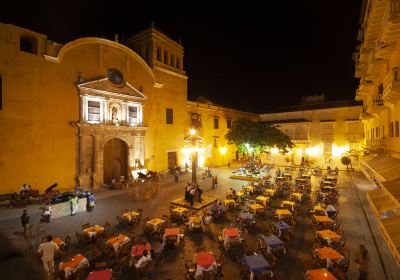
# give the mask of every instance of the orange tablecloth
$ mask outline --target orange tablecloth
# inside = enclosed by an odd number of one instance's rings
[[[74,268],[78,266],[85,258],[84,256],[79,254],[70,259],[69,261],[63,262],[60,263],[60,269],[64,270],[65,269],[70,268]]]
[[[341,236],[334,232],[330,230],[324,230],[320,231],[317,231],[317,233],[321,238],[325,239],[329,239],[336,242],[340,240],[341,238]]]
[[[325,212],[326,209],[318,205],[314,206],[314,211]]]
[[[274,196],[273,195],[275,194],[276,190],[274,189],[265,189],[264,193],[267,194]]]
[[[133,246],[131,252],[132,256],[139,257],[143,255],[143,251],[146,250],[149,254],[150,252],[150,248],[151,250],[150,244],[145,244],[147,245],[139,245]]]
[[[118,234],[120,235],[114,237],[107,240],[106,244],[110,246],[114,245],[115,244],[121,244],[125,243],[126,237],[126,236],[122,234]]]
[[[207,269],[209,267],[215,262],[215,258],[212,252],[200,252],[196,254],[195,257],[196,264],[202,267]]]
[[[258,211],[264,209],[264,206],[263,206],[259,204],[252,204],[248,206],[254,211]]]
[[[287,209],[277,209],[276,212],[277,215],[286,216],[292,216],[292,213]]]
[[[165,231],[165,235],[168,236],[175,236],[180,234],[180,229],[178,228],[166,228]]]
[[[224,229],[224,235],[231,238],[237,237],[239,236],[239,232],[237,228],[226,228],[228,229]]]
[[[322,269],[318,269],[310,270],[306,271],[306,275],[308,280],[337,280],[337,278],[332,275],[327,269],[323,268]]]
[[[326,223],[332,223],[333,221],[333,220],[326,216],[314,216],[314,218],[317,222]]]
[[[65,244],[64,241],[59,238],[56,238],[52,240],[55,244],[57,244],[58,247],[63,246]]]
[[[325,248],[321,248],[315,249],[315,250],[318,255],[320,259],[330,259],[335,261],[339,260],[344,257],[341,255],[335,250],[329,247],[323,247]]]

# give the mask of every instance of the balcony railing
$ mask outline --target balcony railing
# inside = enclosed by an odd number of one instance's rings
[[[388,59],[396,49],[396,42],[386,42],[381,40],[377,40],[375,46],[375,57],[379,59]]]
[[[383,85],[384,89],[382,97],[384,101],[394,104],[399,100],[400,100],[400,69],[396,67],[391,70],[386,76],[383,81]]]
[[[390,0],[390,16],[389,20],[393,23],[398,23],[400,20],[400,0]]]
[[[356,133],[348,132],[350,133],[346,133],[346,140],[350,142],[357,142],[363,140],[365,135],[363,134],[365,133]]]
[[[381,139],[370,139],[366,141],[367,148],[371,149],[375,149],[380,148],[386,149],[387,145],[387,139],[383,138]]]

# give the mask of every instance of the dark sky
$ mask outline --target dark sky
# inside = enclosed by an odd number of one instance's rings
[[[221,1],[111,1],[105,2],[95,1],[54,1],[30,1],[26,3],[17,1],[2,5],[0,12],[0,22],[15,24],[48,35],[49,39],[62,43],[85,36],[94,36],[113,39],[115,33],[126,38],[150,26],[151,19],[155,21],[155,26],[176,40],[180,38],[185,49],[184,66],[188,76],[188,95],[191,100],[201,95],[214,102],[227,106],[254,112],[265,112],[275,107],[298,104],[303,96],[323,94],[330,100],[354,98],[356,84],[352,54],[357,43],[356,38],[361,4],[361,0],[339,0],[333,1],[313,0],[297,1],[293,0],[259,1],[231,1],[220,5]]]

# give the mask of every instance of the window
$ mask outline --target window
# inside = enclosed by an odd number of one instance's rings
[[[217,148],[218,147],[217,138],[214,138],[213,140],[214,144],[213,142],[214,148]]]
[[[173,109],[167,108],[166,111],[166,124],[173,124]]]
[[[218,118],[214,118],[214,129],[219,129],[219,119]]]
[[[101,106],[100,101],[93,101],[89,100],[88,103],[88,121],[99,122],[100,122],[100,110]]]
[[[230,129],[231,128],[232,120],[231,119],[227,119],[227,128]]]
[[[2,101],[3,99],[2,96],[3,98],[2,93],[2,75],[0,75],[0,111],[2,108],[3,102]]]
[[[376,126],[375,131],[375,138],[379,138],[378,126],[377,128]]]
[[[382,132],[381,137],[384,138],[385,138],[385,128],[386,127],[382,126]]]
[[[128,121],[130,125],[135,125],[139,123],[138,120],[138,107],[136,106],[129,106],[128,109]]]
[[[169,60],[168,53],[167,51],[164,51],[164,64],[169,64]]]
[[[20,51],[29,52],[27,53],[37,54],[37,39],[33,37],[22,37],[24,36],[20,37]]]
[[[174,67],[175,65],[175,58],[174,54],[171,54],[170,59],[170,65]]]
[[[123,81],[123,77],[122,73],[118,70],[114,68],[111,68],[107,70],[107,77],[110,82],[117,85],[121,84]]]
[[[158,61],[162,62],[161,61],[162,52],[160,47],[157,47],[157,54],[156,55],[157,61]]]
[[[176,67],[179,69],[181,69],[181,59],[178,57],[177,56],[176,63]]]
[[[395,137],[399,137],[399,121],[395,121]]]
[[[392,122],[391,121],[389,131],[389,135],[390,137],[394,137],[394,123]]]
[[[332,143],[330,142],[326,142],[323,144],[324,154],[325,155],[332,155]]]

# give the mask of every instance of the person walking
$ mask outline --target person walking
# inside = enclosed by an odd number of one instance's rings
[[[50,223],[51,211],[52,211],[51,209],[51,205],[49,204],[48,203],[45,207],[44,212],[42,216],[41,221],[48,223]]]
[[[25,209],[24,208],[23,213],[21,216],[21,223],[23,227],[24,231],[24,235],[25,237],[29,237],[29,231],[30,225],[29,223],[30,217],[27,212],[27,209]]]
[[[40,244],[37,253],[42,254],[42,258],[43,264],[45,270],[49,276],[53,275],[54,271],[54,258],[55,252],[59,250],[59,249],[58,245],[53,242],[52,241],[52,236],[51,235],[47,236],[47,242]]]
[[[359,271],[359,280],[365,280],[368,278],[369,264],[369,257],[367,249],[363,246],[365,245],[360,245],[360,250],[356,255],[355,262],[357,263]]]
[[[179,174],[178,169],[175,165],[174,173],[175,183],[178,183],[179,179]]]
[[[96,203],[96,199],[94,195],[93,194],[89,192],[88,194],[87,201],[87,209],[89,212],[93,211],[94,207]]]
[[[76,215],[76,214],[78,210],[78,197],[76,196],[74,196],[70,199],[71,215],[72,216]]]

